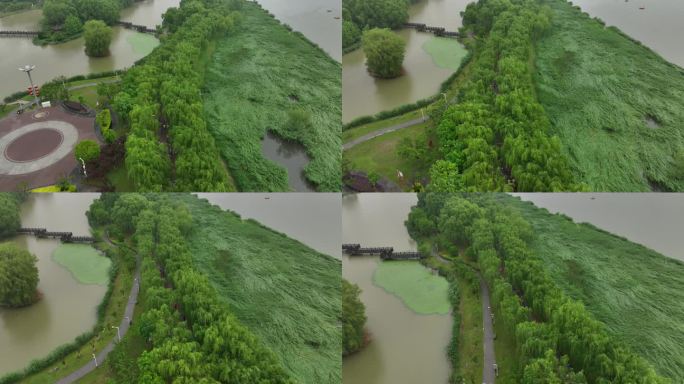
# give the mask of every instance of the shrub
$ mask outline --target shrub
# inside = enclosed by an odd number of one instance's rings
[[[98,158],[100,155],[100,147],[98,143],[92,140],[84,140],[77,144],[75,150],[75,156],[78,162],[82,160],[86,163]]]

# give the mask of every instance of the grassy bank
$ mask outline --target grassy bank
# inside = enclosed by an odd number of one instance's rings
[[[537,44],[534,78],[538,97],[551,121],[552,132],[560,138],[563,150],[578,178],[596,191],[648,191],[652,189],[673,190],[684,190],[684,71],[624,35],[615,28],[608,28],[562,0],[545,0],[553,11],[550,28]],[[657,125],[648,126],[647,119],[652,120]]]
[[[193,227],[188,239],[188,244],[197,268],[208,277],[223,300],[229,304],[232,313],[258,337],[281,361],[286,370],[301,383],[341,383],[341,330],[338,325],[341,305],[341,263],[331,257],[323,255],[294,240],[267,228],[252,220],[243,221],[240,217],[189,195],[177,197],[187,204],[193,217]]]
[[[305,176],[322,191],[337,191],[340,187],[341,68],[339,64],[297,33],[292,32],[253,3],[245,3],[241,11],[244,17],[239,31],[217,42],[216,50],[208,67],[203,89],[205,114],[208,125],[239,189],[247,191],[285,191],[289,189],[285,169],[264,158],[261,149],[261,140],[267,131],[272,131],[284,138],[302,143],[312,160],[305,169]],[[291,111],[300,111],[309,116],[309,124],[289,126],[288,122]]]
[[[554,281],[567,295],[582,302],[595,317],[606,325],[610,332],[653,365],[660,374],[673,379],[673,383],[684,383],[684,305],[684,263],[661,255],[654,251],[586,224],[576,224],[563,215],[551,215],[544,209],[537,208],[532,204],[508,197],[502,197],[503,203],[517,208],[532,226],[536,236],[530,247],[542,260],[546,269]]]

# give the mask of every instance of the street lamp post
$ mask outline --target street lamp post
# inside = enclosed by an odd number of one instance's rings
[[[444,96],[445,104],[445,106],[448,102],[447,100],[447,96],[446,92],[443,92],[442,95]]]
[[[31,88],[37,107],[40,107],[40,102],[38,96],[37,96],[35,88],[33,84],[32,79],[30,72],[34,69],[35,69],[35,65],[25,65],[25,66],[18,69],[21,71],[27,73],[30,82]]]
[[[94,353],[92,354],[95,364],[96,368],[98,365],[97,359],[95,354]]]
[[[118,341],[121,341],[120,330],[121,329],[117,326],[112,326],[112,328],[116,328],[117,331]]]

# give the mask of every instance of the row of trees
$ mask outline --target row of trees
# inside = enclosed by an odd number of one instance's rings
[[[357,285],[349,283],[346,279],[342,279],[342,317],[343,339],[343,355],[347,355],[355,352],[361,349],[366,344],[366,333],[364,328],[367,318],[365,314],[365,307],[359,297],[361,290]]]
[[[209,41],[215,36],[230,32],[240,20],[238,13],[222,3],[218,4],[210,1],[194,0],[182,3],[180,9],[172,8],[165,13],[164,28],[175,32],[164,40],[162,44],[141,64],[128,71],[124,79],[122,91],[114,97],[113,105],[125,121],[130,123],[131,131],[126,143],[126,155],[125,162],[129,176],[139,191],[160,191],[167,189],[186,191],[228,191],[227,177],[213,138],[208,131],[204,120],[201,93],[204,69],[200,62]],[[170,179],[175,185],[169,185]]]
[[[583,188],[574,182],[574,177],[562,152],[559,140],[549,135],[550,124],[542,107],[536,100],[529,62],[533,52],[534,41],[550,24],[550,10],[537,4],[534,0],[481,0],[469,5],[463,15],[463,34],[473,31],[481,37],[474,46],[477,53],[469,76],[462,88],[458,104],[449,107],[442,117],[437,130],[443,160],[435,163],[430,173],[433,191],[542,191],[575,190]]]
[[[94,203],[88,215],[91,222],[108,223],[124,234],[132,234],[137,249],[143,256],[141,287],[146,309],[137,322],[140,334],[148,341],[148,349],[137,359],[138,377],[127,379],[142,383],[293,383],[274,355],[260,344],[258,340],[248,329],[241,325],[229,311],[205,276],[194,269],[186,237],[191,228],[192,218],[186,206],[179,203],[172,203],[161,195],[147,197],[135,194],[120,195],[104,195]]]
[[[532,228],[517,211],[506,208],[489,196],[478,195],[466,196],[432,194],[420,196],[418,205],[411,214],[407,226],[415,231],[436,233],[455,243],[468,246],[467,254],[478,262],[483,275],[492,292],[493,306],[500,320],[515,336],[519,366],[519,379],[524,383],[668,383],[667,379],[660,377],[646,361],[615,340],[606,330],[604,325],[593,318],[581,303],[567,297],[548,276],[541,262],[528,245],[533,236]],[[423,227],[426,217],[431,219],[433,223]]]

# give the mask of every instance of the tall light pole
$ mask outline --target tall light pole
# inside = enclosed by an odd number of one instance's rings
[[[117,326],[112,326],[112,328],[116,328],[117,330],[118,341],[120,342],[121,340],[120,332],[120,328]]]
[[[98,365],[97,359],[95,354],[94,353],[92,354],[95,364],[96,368]]]
[[[25,65],[24,67],[18,68],[21,71],[27,73],[30,83],[32,92],[35,98],[36,103],[37,107],[40,107],[40,102],[38,97],[36,93],[35,87],[34,87],[30,73],[34,68],[35,70],[35,65]]]

